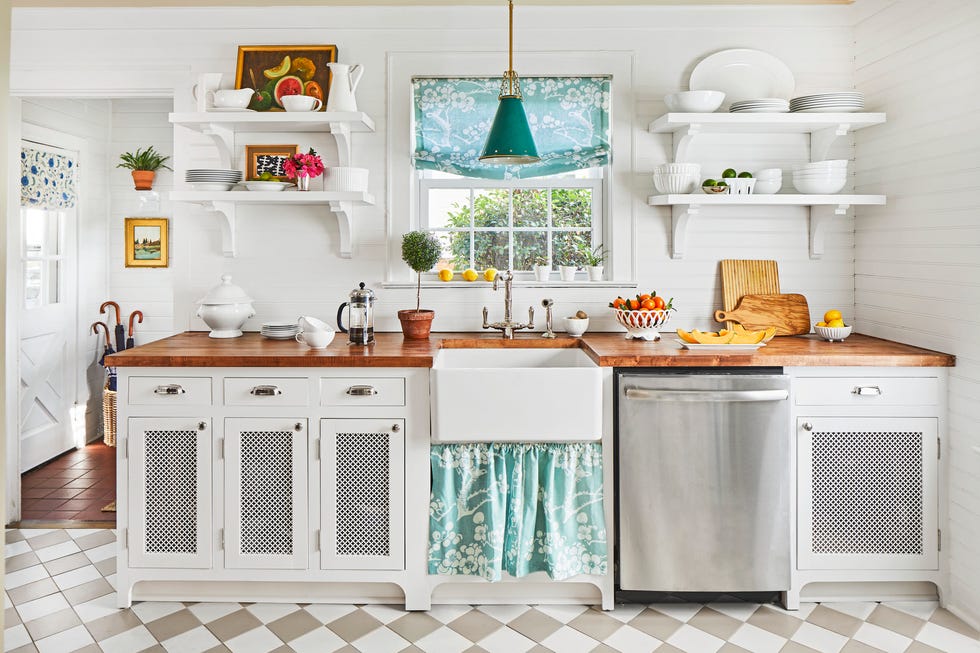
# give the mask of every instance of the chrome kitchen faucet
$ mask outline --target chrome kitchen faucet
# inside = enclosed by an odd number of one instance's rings
[[[526,324],[513,321],[512,308],[512,292],[513,274],[509,269],[505,274],[504,279],[505,299],[504,318],[501,322],[488,323],[488,311],[487,306],[483,307],[483,328],[487,329],[491,328],[501,330],[503,338],[508,339],[513,339],[515,331],[523,329],[534,329],[534,310],[533,306],[529,307],[529,322]],[[493,291],[498,290],[498,282],[500,275],[498,274],[493,281]]]

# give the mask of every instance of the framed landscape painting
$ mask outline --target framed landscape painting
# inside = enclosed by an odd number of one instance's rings
[[[284,95],[297,94],[310,96],[320,99],[325,110],[331,79],[331,71],[326,64],[337,61],[337,45],[279,46],[259,45],[255,46],[239,46],[236,76],[236,89],[249,88],[255,90],[248,108],[257,111],[284,111],[281,100]]]
[[[169,261],[169,249],[168,218],[125,218],[125,229],[126,267],[168,267]]]
[[[247,145],[245,149],[246,157],[246,181],[266,180],[273,181],[273,179],[262,179],[263,172],[273,175],[275,181],[285,182],[289,181],[283,168],[283,162],[299,152],[299,146],[295,144],[289,145]]]

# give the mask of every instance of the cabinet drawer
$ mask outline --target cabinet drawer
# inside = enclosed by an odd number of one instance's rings
[[[794,380],[795,400],[796,405],[840,405],[853,406],[936,405],[939,401],[939,383],[937,377],[866,377],[838,378],[798,378]]]
[[[309,406],[309,380],[305,378],[225,378],[224,383],[224,404],[232,406]]]
[[[324,406],[405,406],[405,378],[368,378],[360,377],[358,378],[320,378],[320,404]]]
[[[211,377],[131,377],[129,381],[128,394],[128,404],[138,406],[208,406],[212,404]]]

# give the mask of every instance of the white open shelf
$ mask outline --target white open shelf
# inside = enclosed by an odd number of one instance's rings
[[[332,131],[336,125],[345,125],[353,132],[373,132],[375,128],[374,120],[364,112],[266,112],[243,111],[239,112],[185,112],[168,114],[171,123],[201,130],[210,125],[224,127],[237,132],[293,132]]]
[[[750,194],[738,195],[697,193],[693,194],[673,194],[648,196],[648,204],[652,206],[670,206],[672,223],[671,257],[676,259],[683,258],[686,253],[686,236],[691,218],[699,214],[702,206],[810,206],[809,227],[810,258],[821,258],[824,251],[824,231],[827,220],[836,215],[845,215],[850,207],[856,205],[884,205],[887,198],[883,195],[824,195],[782,194],[762,195]]]

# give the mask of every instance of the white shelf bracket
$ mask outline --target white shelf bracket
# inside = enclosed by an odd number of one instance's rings
[[[212,211],[218,214],[220,218],[219,222],[222,234],[222,251],[224,256],[228,258],[234,258],[236,254],[236,204],[233,202],[221,201],[204,202],[205,209]]]
[[[330,132],[336,141],[339,163],[339,167],[350,167],[351,163],[351,128],[349,123],[343,122],[329,122]]]
[[[840,204],[825,206],[810,206],[809,229],[809,255],[811,259],[821,259],[825,250],[825,232],[827,223],[834,217],[846,215],[849,208],[849,204]]]
[[[674,156],[673,161],[677,163],[687,162],[688,149],[695,136],[702,132],[702,125],[693,123],[688,125],[686,129],[678,131],[674,133],[673,142]]]
[[[671,207],[671,256],[674,260],[684,258],[686,251],[687,232],[690,219],[698,214],[700,210],[700,205],[694,204],[689,205],[675,205]]]
[[[227,169],[232,169],[232,155],[234,147],[234,133],[230,128],[212,123],[204,125],[201,129],[202,133],[210,137],[214,143],[218,152],[221,166]]]
[[[353,226],[353,202],[349,201],[329,201],[329,208],[337,217],[340,239],[339,254],[341,258],[352,258]]]
[[[845,136],[850,132],[850,123],[842,123],[835,126],[822,129],[812,132],[810,140],[810,158],[811,162],[821,161],[826,159],[828,155],[830,147],[837,138]]]

